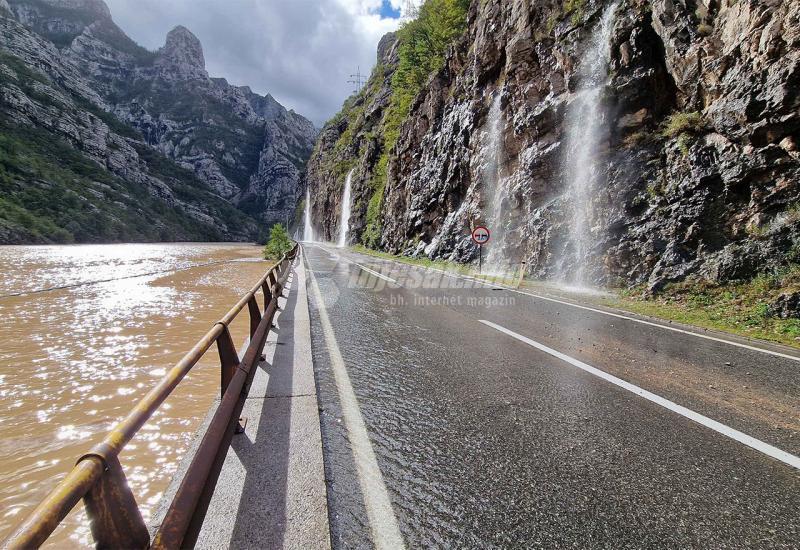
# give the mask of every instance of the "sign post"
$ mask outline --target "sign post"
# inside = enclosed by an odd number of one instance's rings
[[[482,249],[483,245],[489,242],[491,236],[490,232],[487,227],[482,226],[478,226],[473,230],[472,234],[472,238],[473,242],[479,246],[479,273],[482,273]]]

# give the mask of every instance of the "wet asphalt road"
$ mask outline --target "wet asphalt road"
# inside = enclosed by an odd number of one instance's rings
[[[799,548],[800,540],[800,470],[686,418],[480,322],[489,321],[706,416],[795,456],[800,454],[800,362],[491,287],[443,288],[432,275],[433,288],[415,288],[425,271],[329,247],[304,246],[310,286],[318,285],[381,473],[368,483],[385,483],[398,526],[408,548]],[[331,344],[322,330],[319,301],[310,290],[313,354],[320,404],[332,540],[334,548],[370,548],[376,545],[364,497],[332,367]],[[400,282],[398,286],[370,274],[365,268]]]

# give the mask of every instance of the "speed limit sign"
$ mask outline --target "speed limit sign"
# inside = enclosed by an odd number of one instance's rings
[[[472,240],[477,244],[481,246],[489,242],[491,236],[490,232],[487,227],[479,226],[473,230],[472,235]]]

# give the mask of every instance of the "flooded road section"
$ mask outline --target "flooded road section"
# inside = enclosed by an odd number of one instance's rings
[[[0,247],[0,330],[4,336],[0,352],[0,540],[34,507],[88,449],[106,434],[159,379],[254,285],[270,265],[260,259],[261,248],[248,245],[189,244],[135,245]],[[219,389],[219,367],[214,346],[121,455],[122,463],[146,521],[158,502],[178,462]],[[76,547],[89,543],[88,529],[82,509],[72,513],[49,541],[51,546]],[[240,354],[248,331],[246,310],[231,328]]]

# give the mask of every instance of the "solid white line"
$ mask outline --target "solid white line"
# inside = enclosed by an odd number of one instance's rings
[[[501,332],[535,348],[622,388],[730,438],[795,468],[800,469],[800,458],[779,449],[675,403],[564,354],[494,323],[484,320],[480,320],[483,324]]]
[[[341,408],[358,475],[360,486],[371,528],[374,545],[381,550],[405,549],[404,541],[400,533],[385,483],[374,453],[357,399],[355,394],[329,318],[324,305],[324,300],[312,270],[309,268],[308,272],[315,298],[318,305],[321,324],[327,345],[336,384],[340,399]]]
[[[508,291],[527,296],[600,314],[653,327],[733,346],[794,361],[800,363],[800,357],[737,342],[684,329],[599,309],[520,290],[498,283],[491,283],[469,276],[452,273],[436,268],[415,266],[394,260],[388,260],[381,258],[376,259],[423,270],[431,270],[455,278],[474,281],[484,286],[500,287]]]
[[[380,273],[355,262],[352,263],[357,266],[364,271],[391,283],[398,285],[398,283],[396,280],[384,275]]]

